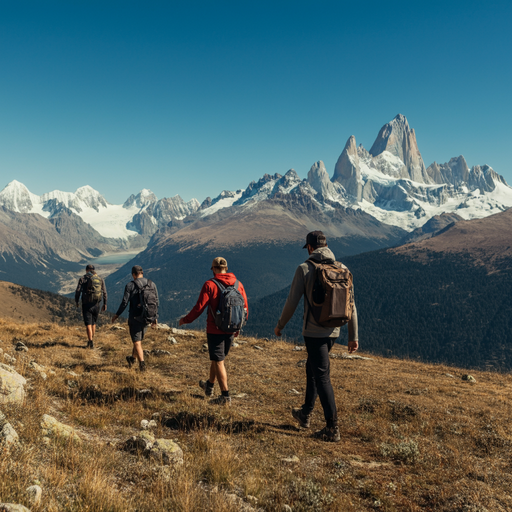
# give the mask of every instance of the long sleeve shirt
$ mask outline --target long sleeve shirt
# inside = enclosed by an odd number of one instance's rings
[[[315,273],[312,269],[311,265],[306,262],[298,267],[295,273],[288,296],[277,324],[277,328],[282,330],[292,317],[302,297],[306,296],[308,300],[304,300],[303,336],[317,338],[332,337],[339,338],[340,331],[340,327],[325,327],[318,324],[309,310],[308,302],[313,303],[312,293],[315,277]],[[308,258],[318,263],[327,260],[335,260],[335,257],[331,250],[326,247],[317,248]],[[349,337],[349,341],[358,341],[358,329],[357,310],[354,302],[352,317],[348,323]]]

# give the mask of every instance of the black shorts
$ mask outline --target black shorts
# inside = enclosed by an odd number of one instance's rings
[[[129,326],[129,330],[132,342],[139,342],[143,340],[147,330],[148,325],[143,324],[134,320],[129,320],[128,324]]]
[[[100,302],[94,302],[92,303],[82,303],[82,309],[83,317],[85,325],[95,325],[97,321],[100,310]]]
[[[228,354],[232,344],[234,335],[232,334],[211,334],[207,333],[207,340],[210,359],[212,361],[216,361],[218,362],[223,361]]]

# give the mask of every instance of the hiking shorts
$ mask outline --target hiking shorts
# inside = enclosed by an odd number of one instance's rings
[[[134,320],[130,320],[128,321],[130,335],[133,343],[142,341],[146,333],[148,326]]]
[[[86,326],[91,325],[95,325],[97,321],[100,310],[100,302],[94,302],[90,303],[83,303],[82,306],[83,319]]]
[[[211,334],[207,333],[207,341],[210,359],[212,361],[218,362],[223,361],[228,354],[232,344],[234,336],[233,334]]]

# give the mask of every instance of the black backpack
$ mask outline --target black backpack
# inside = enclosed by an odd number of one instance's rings
[[[213,307],[209,306],[213,316],[216,325],[219,330],[228,333],[236,332],[241,330],[245,322],[245,318],[246,314],[244,297],[239,290],[239,283],[238,279],[233,286],[225,286],[213,277],[212,281],[216,284],[219,289],[219,302],[217,307],[217,311],[213,312]]]
[[[93,275],[88,275],[88,281],[87,279],[85,294],[88,302],[93,303],[97,303],[101,301],[102,297],[102,278],[95,274],[91,274]]]
[[[155,285],[149,278],[144,286],[137,279],[133,281],[139,291],[140,301],[138,308],[141,308],[137,312],[138,314],[133,317],[139,323],[147,325],[155,323],[158,317],[158,299]]]
[[[337,261],[329,260],[319,263],[309,260],[307,261],[313,265],[315,272],[315,277],[312,292],[312,304],[306,295],[305,295],[309,310],[316,322],[323,327],[340,327],[351,321],[354,303],[353,284],[353,277],[349,270],[343,265]]]

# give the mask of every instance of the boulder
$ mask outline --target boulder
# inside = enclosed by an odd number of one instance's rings
[[[38,485],[32,485],[26,489],[26,492],[30,501],[33,505],[39,505],[41,501],[42,495],[42,490],[40,486]]]
[[[0,410],[0,444],[4,444],[8,446],[15,444],[19,439],[19,437],[17,433],[10,423],[7,420],[4,414]]]
[[[43,436],[48,437],[54,437],[66,440],[71,440],[78,443],[81,443],[81,439],[77,434],[74,428],[59,422],[54,417],[44,414],[41,423],[42,432]]]
[[[156,460],[164,465],[178,465],[183,464],[183,452],[179,445],[173,441],[168,439],[157,439],[149,451],[149,457]]]
[[[0,503],[0,512],[30,512],[30,509],[29,509],[24,506],[19,504],[5,503]]]
[[[18,373],[11,367],[0,362],[0,404],[5,403],[15,403],[20,404],[23,402],[25,395],[24,387],[26,383],[26,379]]]

